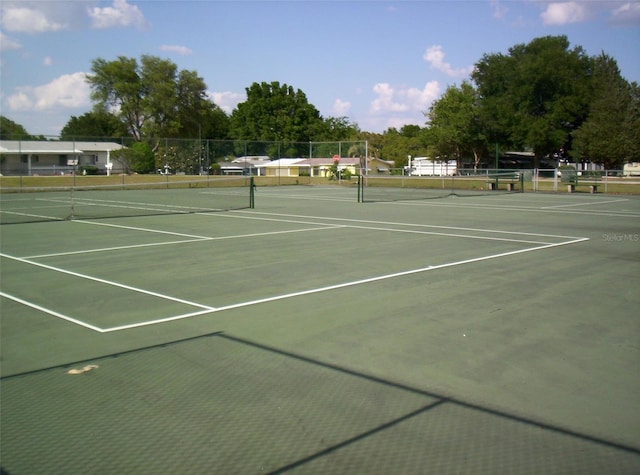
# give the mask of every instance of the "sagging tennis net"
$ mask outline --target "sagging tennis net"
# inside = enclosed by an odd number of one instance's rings
[[[455,196],[479,196],[492,195],[498,193],[511,193],[524,191],[524,175],[519,172],[503,172],[499,173],[490,173],[447,176],[384,176],[372,175],[359,177],[358,186],[358,202],[379,202],[434,199]]]
[[[92,185],[89,177],[80,177],[68,186],[56,186],[54,181],[56,177],[48,177],[49,181],[40,180],[43,184],[37,185],[36,177],[25,177],[20,180],[19,186],[14,186],[3,176],[0,198],[0,224],[12,224],[34,222],[91,219],[214,212],[254,207],[254,186],[252,177],[230,177],[189,180],[184,177],[158,177],[156,181]]]

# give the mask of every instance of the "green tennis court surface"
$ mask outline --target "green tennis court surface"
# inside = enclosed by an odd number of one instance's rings
[[[355,186],[286,186],[257,188],[255,208],[205,211],[1,225],[1,419],[2,469],[8,474],[97,473],[635,473],[640,472],[640,376],[640,328],[637,317],[640,283],[640,198],[619,195],[495,194],[437,199],[357,203]]]

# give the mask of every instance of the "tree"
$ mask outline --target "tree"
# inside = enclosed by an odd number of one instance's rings
[[[213,118],[211,114],[217,107],[206,97],[206,83],[193,71],[179,71],[173,62],[152,56],[143,55],[139,64],[134,58],[120,57],[114,61],[109,61],[99,58],[92,62],[92,74],[87,75],[87,79],[92,89],[92,97],[98,109],[112,112],[123,122],[130,133],[137,141],[147,138],[186,136],[198,137],[207,120]],[[222,119],[218,113],[216,120]]]
[[[404,125],[400,130],[392,127],[386,130],[382,135],[379,140],[373,139],[370,144],[370,148],[373,156],[379,156],[381,159],[394,162],[394,168],[399,169],[407,165],[409,154],[413,157],[425,155],[427,150],[425,138],[425,130],[416,125]]]
[[[155,159],[154,154],[147,142],[135,142],[129,147],[121,149],[116,156],[115,159],[121,163],[126,172],[149,173],[155,171]]]
[[[327,140],[336,141],[353,140],[357,138],[360,131],[358,125],[349,121],[347,117],[329,117],[324,119],[321,134],[320,136],[316,137],[316,140]]]
[[[590,95],[588,90],[592,67],[592,61],[580,47],[569,48],[569,42],[565,36],[548,36],[532,40],[529,44],[519,44],[509,49],[509,55],[495,54],[485,55],[476,65],[472,77],[476,84],[480,99],[482,121],[488,126],[490,140],[511,147],[532,150],[535,155],[535,167],[539,164],[541,158],[558,150],[570,146],[571,133],[581,125],[587,115]]]
[[[573,157],[577,160],[584,158],[594,162],[602,164],[608,169],[621,169],[626,161],[631,161],[640,159],[639,152],[640,110],[638,101],[637,84],[633,85],[629,83],[621,77],[616,61],[603,53],[600,57],[595,58],[592,89],[593,94],[587,119],[574,134],[574,146]],[[634,85],[636,90],[634,104]]]
[[[230,116],[230,136],[235,139],[283,142],[287,143],[308,142],[318,138],[318,134],[323,128],[323,121],[317,109],[307,101],[306,95],[300,89],[296,90],[291,86],[277,82],[263,83],[253,83],[250,87],[246,88],[247,98],[245,102],[239,104]],[[293,153],[301,152],[292,148]]]
[[[73,140],[77,139],[90,140],[105,138],[122,137],[128,136],[128,133],[123,123],[113,114],[98,109],[84,114],[78,117],[73,115],[61,131],[61,140]]]
[[[23,140],[31,138],[23,126],[5,117],[0,115],[0,139],[5,140]]]
[[[478,166],[480,159],[487,147],[486,138],[481,126],[477,101],[477,94],[470,82],[464,81],[460,86],[450,86],[440,98],[432,104],[427,115],[429,120],[428,125],[429,142],[436,154],[445,157],[453,157],[458,161],[468,154],[474,156],[474,169]]]

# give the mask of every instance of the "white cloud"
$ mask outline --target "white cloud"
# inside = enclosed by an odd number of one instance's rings
[[[60,76],[49,83],[41,86],[25,86],[17,88],[17,92],[11,95],[7,96],[6,101],[8,108],[13,111],[47,111],[62,108],[73,108],[86,107],[90,105],[90,88],[85,79],[86,74],[82,72],[76,72],[76,73]]]
[[[33,106],[33,102],[30,98],[26,92],[19,91],[15,94],[8,96],[6,100],[9,109],[13,111],[22,111],[31,110]]]
[[[0,31],[0,51],[5,51],[16,50],[22,48],[22,46],[19,42],[15,41]]]
[[[500,20],[506,17],[507,11],[508,13],[508,8],[501,4],[499,0],[491,0],[490,5],[493,10],[493,17]]]
[[[406,96],[412,110],[423,111],[427,110],[433,101],[439,97],[441,93],[439,83],[436,81],[431,81],[426,83],[423,89],[411,88],[406,91]]]
[[[371,104],[371,113],[392,112],[403,112],[407,110],[408,106],[400,102],[394,102],[394,96],[400,95],[387,83],[378,83],[374,85],[373,90],[378,96]]]
[[[46,56],[43,60],[43,65],[47,66],[51,66],[53,63],[53,61],[51,57],[50,56]]]
[[[246,96],[245,94],[230,92],[209,92],[208,95],[210,99],[226,113],[229,114],[235,109],[238,104],[246,100]]]
[[[541,15],[544,25],[560,25],[583,22],[589,19],[589,9],[585,4],[572,1],[573,2],[550,3]]]
[[[39,33],[57,31],[67,28],[69,24],[54,21],[42,10],[10,4],[2,7],[0,17],[0,22],[3,29],[7,31],[31,33]]]
[[[161,47],[160,45],[160,50],[165,52],[176,53],[183,56],[190,55],[192,54],[192,50],[189,48],[184,46],[174,45],[162,45]]]
[[[372,101],[370,109],[372,113],[399,113],[411,111],[425,111],[429,106],[440,94],[440,87],[438,81],[431,81],[426,83],[423,89],[402,87],[395,89],[387,83],[379,83],[373,86],[373,91],[379,96]]]
[[[350,102],[341,100],[339,98],[334,101],[332,108],[332,113],[339,117],[349,116],[348,115],[352,105]]]
[[[378,95],[370,104],[370,115],[362,120],[361,126],[368,130],[382,131],[392,127],[399,129],[405,125],[412,124],[424,126],[426,120],[424,114],[429,107],[441,94],[441,89],[438,81],[430,81],[425,84],[423,88],[407,87],[393,87],[388,83],[379,83],[373,86],[373,91]]]
[[[640,2],[627,2],[615,9],[611,12],[610,21],[613,25],[627,26],[640,25]]]
[[[87,12],[92,22],[92,27],[98,29],[104,29],[118,27],[128,27],[133,26],[140,29],[145,28],[147,23],[141,11],[137,6],[128,4],[126,0],[114,0],[112,6],[103,8],[97,7],[90,8]]]
[[[466,77],[474,68],[470,67],[455,69],[448,63],[444,61],[445,55],[441,45],[433,45],[426,50],[423,56],[424,60],[431,65],[431,67],[451,77]]]

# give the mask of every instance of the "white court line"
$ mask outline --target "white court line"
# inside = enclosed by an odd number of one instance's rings
[[[211,307],[113,282],[85,275],[11,256],[0,253],[2,256],[29,264],[99,282],[120,287],[145,294],[201,308],[201,310],[159,319],[107,328],[100,328],[63,315],[33,304],[14,298],[15,300],[63,319],[103,333],[129,329],[184,319],[206,314],[317,293],[419,273],[522,253],[586,241],[589,238],[581,238],[543,234],[442,226],[425,225],[339,218],[329,218],[310,216],[288,215],[273,213],[263,213],[246,211],[254,214],[340,221],[383,224],[390,225],[462,230],[479,232],[544,237],[564,238],[572,240],[559,243],[545,243],[541,246],[502,253],[416,269],[318,288],[219,307]],[[277,234],[306,231],[316,231],[337,228],[359,228],[401,232],[421,232],[421,231],[344,225],[334,225],[315,222],[311,222],[317,227],[303,230],[281,231],[270,233],[257,233],[243,236],[260,236],[266,234]],[[185,234],[116,225],[83,221],[77,223],[112,226],[142,231],[189,236]],[[243,218],[291,222],[301,222],[297,221],[270,218],[238,216],[236,218]],[[539,242],[510,239],[492,238],[497,240],[532,243]],[[211,238],[200,236],[201,240],[220,239],[229,239],[238,237]],[[477,238],[473,236],[459,235],[460,237]],[[431,233],[422,231],[428,234],[445,234],[443,233]]]
[[[66,219],[64,218],[47,216],[28,213],[24,213],[7,211],[0,211],[0,213],[32,218],[36,218],[49,220],[54,221],[65,221]]]
[[[589,240],[589,238],[578,238],[571,241],[546,245],[474,258],[439,265],[431,266],[394,273],[338,284],[302,291],[296,292],[218,307],[209,311],[195,312],[195,314],[187,316],[177,316],[106,328],[102,330],[105,333],[137,328],[187,318],[190,316],[200,315],[251,306],[281,300],[324,292],[364,284],[435,270],[445,268],[478,262],[513,255],[577,243]]]
[[[193,239],[177,241],[170,241],[158,243],[152,243],[133,245],[108,247],[106,248],[97,248],[85,250],[54,253],[29,256],[23,257],[23,259],[31,259],[83,254],[120,250],[177,244],[191,243],[209,241],[236,239],[252,237],[261,237],[269,235],[274,235],[296,233],[301,232],[320,231],[348,227],[341,225],[319,225],[318,227],[312,228],[307,228],[283,231],[279,231],[238,235],[234,235],[217,237],[204,237],[197,239]]]
[[[198,208],[192,207],[173,205],[164,205],[134,202],[111,200],[103,200],[84,198],[76,198],[73,204],[87,206],[97,206],[111,208],[121,208],[148,211],[153,211],[167,213],[176,213],[189,214],[195,211],[204,211],[205,208],[199,207]],[[46,200],[49,201],[56,202],[56,200]],[[57,202],[65,202],[59,200]]]
[[[609,217],[640,217],[640,214],[634,211],[595,210],[591,211],[587,210],[552,209],[539,207],[529,207],[504,205],[496,206],[490,206],[478,204],[453,204],[432,201],[379,202],[374,204],[382,205],[430,207],[449,208],[478,209],[485,210],[547,213],[570,214]]]
[[[244,210],[238,210],[239,213],[265,215],[302,218],[323,219],[321,220],[348,222],[358,223],[377,224],[408,227],[429,228],[449,230],[478,232],[498,234],[520,235],[522,236],[543,237],[569,239],[580,239],[580,237],[537,233],[520,232],[499,230],[459,227],[435,225],[430,225],[409,223],[369,220],[365,220],[349,218],[342,218],[311,216],[260,212]],[[390,231],[394,229],[384,229]]]
[[[209,239],[209,236],[204,236],[181,233],[169,231],[157,230],[154,229],[137,227],[98,222],[86,220],[81,220],[79,221],[73,221],[74,224],[85,224],[90,225],[110,227],[137,231],[172,235],[196,239]]]
[[[549,209],[569,207],[586,206],[603,204],[610,203],[625,202],[630,200],[627,199],[618,199],[614,200],[610,200],[597,202],[588,202],[582,203],[568,204],[549,206],[544,206],[539,209]]]
[[[4,292],[0,291],[0,296],[7,298],[21,304],[35,309],[53,316],[70,322],[98,332],[104,332],[103,329],[95,326],[73,318],[54,311],[11,295]]]
[[[445,233],[441,232],[400,229],[393,229],[369,226],[355,226],[344,226],[353,229],[360,229],[382,231],[405,233],[414,234],[431,235],[451,237],[470,239],[474,239],[496,241],[510,242],[532,244],[553,244],[545,241],[536,241],[517,239],[512,239],[495,237],[485,236],[478,236],[463,234]]]
[[[282,223],[305,224],[310,224],[318,226],[335,227],[344,227],[339,225],[323,223],[315,221],[304,221],[288,219],[259,217],[255,216],[239,216],[231,214],[204,214],[205,216],[217,218],[246,219],[251,220],[277,222]],[[282,216],[297,216],[295,215],[289,215],[270,213],[265,213],[255,212],[255,214]],[[308,219],[331,219],[327,218],[310,216],[300,216],[301,218]],[[233,211],[239,211],[238,209]]]
[[[209,310],[215,310],[214,307],[207,306],[155,292],[142,289],[112,281],[95,277],[85,274],[75,272],[52,266],[13,256],[2,253],[0,253],[0,256],[23,263],[77,277],[132,291],[187,305]]]
[[[98,248],[83,250],[62,252],[36,255],[24,256],[23,259],[33,259],[54,257],[63,256],[86,254],[102,252],[108,252],[128,249],[143,248],[176,244],[200,242],[205,241],[210,239],[205,238],[203,239],[195,239],[154,243],[150,243],[134,245],[120,246],[116,246],[104,248]]]

